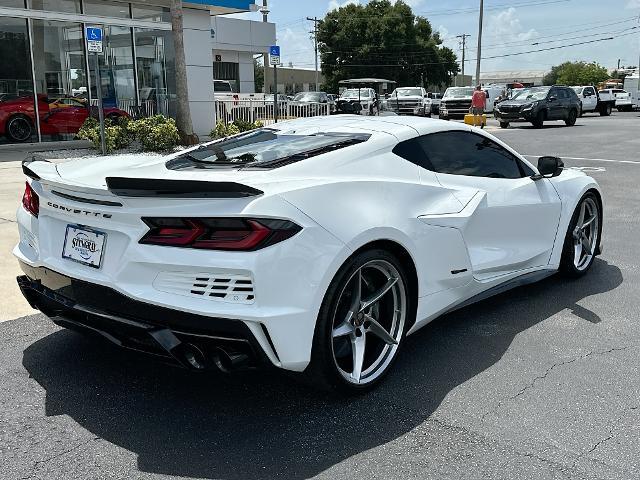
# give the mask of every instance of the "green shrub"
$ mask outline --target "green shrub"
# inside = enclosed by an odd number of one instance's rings
[[[240,119],[236,119],[231,123],[226,123],[223,121],[218,121],[214,129],[210,133],[210,137],[217,139],[226,137],[263,127],[263,123],[259,121],[253,122],[248,122]]]
[[[133,121],[127,117],[121,117],[114,121],[105,118],[105,142],[107,152],[112,152],[117,149],[127,148],[137,139],[143,151],[164,151],[175,147],[179,141],[178,131],[173,119],[160,115]],[[90,140],[96,149],[100,149],[100,133],[99,122],[95,119],[89,116],[75,138]]]
[[[151,117],[129,122],[128,127],[129,133],[139,140],[142,147],[143,151],[151,151],[158,152],[170,149],[176,146],[180,140],[177,127],[174,119],[160,115],[156,115]]]
[[[117,149],[127,148],[132,143],[133,139],[127,129],[126,122],[129,119],[121,118],[114,122],[110,119],[105,119],[105,144],[106,152],[109,153]],[[90,116],[84,123],[78,132],[75,138],[90,140],[95,148],[99,150],[101,146],[99,121]]]

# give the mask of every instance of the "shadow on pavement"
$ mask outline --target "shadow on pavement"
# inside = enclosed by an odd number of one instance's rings
[[[299,478],[313,476],[352,456],[402,436],[427,419],[451,390],[495,364],[509,347],[515,336],[564,309],[571,309],[585,328],[595,328],[600,319],[597,314],[577,305],[582,298],[616,289],[623,281],[621,270],[598,259],[587,277],[573,281],[554,276],[540,283],[517,289],[445,316],[409,338],[394,370],[378,389],[365,396],[344,399],[322,395],[298,385],[286,375],[275,373],[249,373],[227,377],[220,375],[199,375],[167,367],[140,355],[120,351],[104,343],[67,331],[58,331],[30,345],[24,352],[23,364],[31,375],[46,391],[46,412],[47,416],[66,414],[92,433],[138,455],[138,466],[141,471],[189,477],[234,479],[255,478]]]

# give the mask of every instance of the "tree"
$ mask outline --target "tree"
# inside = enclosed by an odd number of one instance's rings
[[[175,54],[176,94],[178,100],[176,111],[176,124],[183,145],[192,145],[197,144],[199,140],[193,129],[192,119],[190,113],[187,77],[183,35],[183,21],[182,0],[171,0],[170,6],[172,25],[172,35],[174,44]]]
[[[414,15],[410,7],[400,0],[392,4],[389,0],[372,0],[367,5],[351,4],[329,12],[318,25],[318,34],[325,85],[327,91],[337,91],[339,81],[343,79],[365,77],[385,78],[396,81],[400,85],[440,85],[449,83],[452,75],[458,72],[457,56],[451,49],[442,46],[442,41],[427,19]]]
[[[551,71],[543,78],[543,84],[548,85],[560,84],[567,85],[595,85],[608,79],[609,75],[607,69],[594,62],[590,63],[581,61],[577,62],[566,62],[560,65],[552,67]]]
[[[255,92],[262,92],[264,85],[264,67],[258,59],[254,59],[254,76]]]

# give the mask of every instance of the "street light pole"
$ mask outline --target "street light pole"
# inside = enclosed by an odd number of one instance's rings
[[[319,90],[319,80],[318,57],[318,23],[320,20],[316,17],[313,18],[307,17],[307,21],[314,21],[314,31],[312,32],[314,36],[315,56],[315,91],[318,92]]]
[[[263,89],[265,93],[267,92],[266,75],[268,70],[269,60],[269,56],[267,52],[263,56],[263,78],[264,76],[263,85]],[[267,4],[269,0],[263,0],[263,5],[261,9],[260,8],[260,13],[262,13],[262,20],[264,23],[268,22],[268,14],[270,13]]]
[[[462,47],[462,55],[461,72],[463,84],[464,87],[465,65],[466,43],[466,39],[471,36],[468,34],[461,34],[463,35],[459,35],[455,38],[459,38],[461,39]],[[457,85],[457,80],[456,82],[456,87]]]
[[[482,36],[483,24],[483,0],[480,0],[479,24],[478,33],[477,55],[476,64],[476,85],[481,85],[480,79],[481,57]]]

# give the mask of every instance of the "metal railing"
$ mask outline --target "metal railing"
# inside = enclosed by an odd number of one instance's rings
[[[275,115],[276,107],[273,102],[261,100],[217,100],[215,103],[216,119],[228,123],[238,120],[249,122],[259,121],[266,125],[273,123],[275,120]],[[277,106],[278,120],[284,120],[329,115],[331,112],[331,104],[323,103],[279,102]]]

